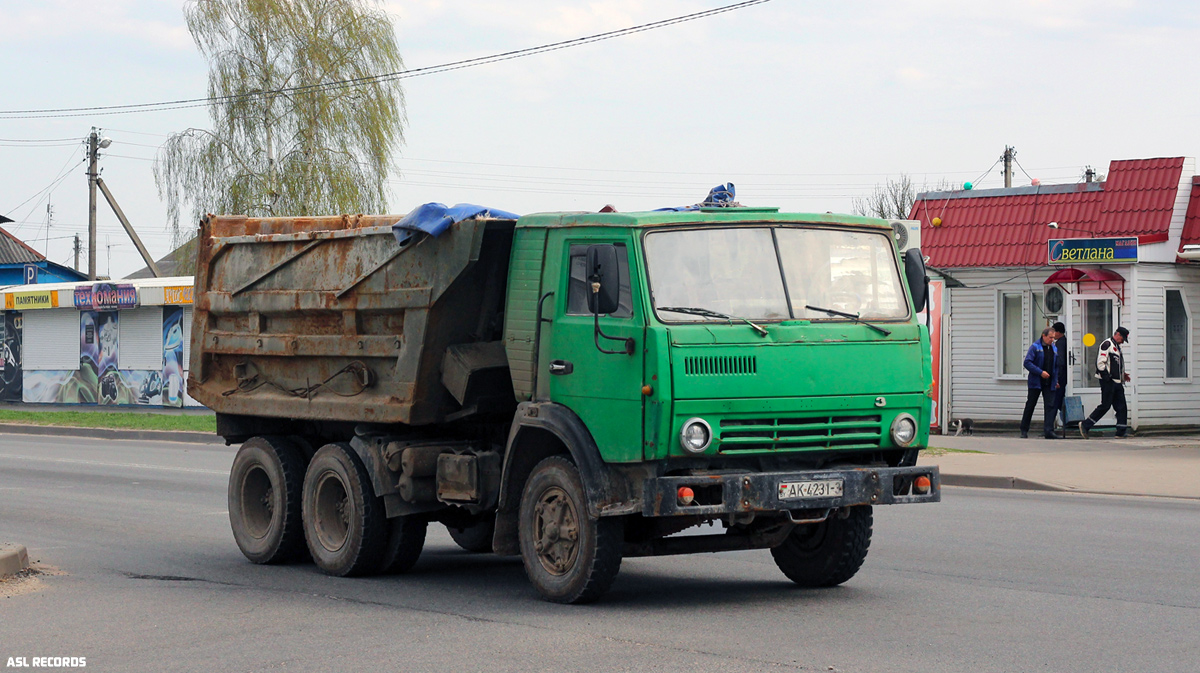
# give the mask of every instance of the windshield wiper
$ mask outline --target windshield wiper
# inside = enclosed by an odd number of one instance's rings
[[[860,319],[860,314],[852,314],[831,309],[813,306],[811,305],[806,305],[806,309],[847,318],[857,323],[860,323],[886,336],[890,335],[891,331]]]
[[[703,308],[689,307],[658,307],[658,311],[665,311],[696,315],[721,319],[726,319],[730,321],[738,320],[746,323],[764,337],[768,335],[768,331],[764,328],[745,318],[729,315]]]

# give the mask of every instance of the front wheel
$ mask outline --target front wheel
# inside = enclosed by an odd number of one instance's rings
[[[519,508],[519,535],[521,555],[527,575],[535,588],[546,600],[561,603],[584,603],[594,601],[608,590],[619,571],[622,558],[623,520],[613,517],[591,519],[587,512],[585,491],[577,467],[565,458],[554,456],[543,460],[534,468],[525,485]]]
[[[383,564],[388,532],[382,501],[375,496],[370,478],[360,460],[347,443],[332,443],[318,450],[309,465],[303,488],[303,518],[305,538],[314,562],[326,575],[351,576],[378,572]]]
[[[822,523],[797,526],[782,544],[770,550],[776,564],[787,577],[800,586],[815,588],[840,585],[853,577],[861,567],[867,555],[871,539],[873,518],[871,506],[856,506],[848,509],[845,519],[834,513]]]

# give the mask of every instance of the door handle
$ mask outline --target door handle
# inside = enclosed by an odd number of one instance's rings
[[[549,373],[553,375],[567,375],[573,373],[573,363],[562,360],[554,360],[549,363]]]

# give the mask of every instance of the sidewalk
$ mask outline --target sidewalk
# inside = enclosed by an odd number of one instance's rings
[[[947,453],[943,455],[922,455],[918,463],[940,465],[943,484],[950,485],[1156,496],[1200,499],[1200,436],[1170,436],[1136,437],[1118,440],[1110,436],[1085,440],[1078,437],[1064,440],[1020,439],[1014,435],[930,436],[930,446],[986,453]]]

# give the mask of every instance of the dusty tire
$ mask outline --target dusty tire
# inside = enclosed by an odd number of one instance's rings
[[[868,506],[850,507],[848,517],[843,519],[834,514],[823,523],[797,526],[783,543],[770,551],[777,565],[786,576],[798,585],[806,587],[832,587],[846,582],[856,574],[867,556],[872,532],[872,508]]]
[[[419,558],[425,542],[428,523],[425,519],[415,516],[402,516],[388,519],[386,523],[387,537],[378,572],[382,574],[399,574],[409,571]]]
[[[305,540],[314,562],[326,574],[337,576],[353,576],[378,572],[383,560],[388,530],[381,500],[375,496],[369,476],[358,457],[347,443],[332,443],[319,449],[310,463],[304,481],[302,507]]]
[[[301,510],[301,503],[305,464],[302,454],[294,444],[281,437],[253,437],[242,444],[233,460],[228,490],[228,508],[231,527],[237,545],[249,560],[258,564],[286,563],[302,557],[305,549]]]
[[[576,466],[567,459],[555,456],[542,460],[533,470],[525,484],[519,508],[519,537],[521,554],[528,579],[545,600],[561,603],[585,603],[594,601],[608,590],[619,571],[622,558],[623,520],[613,517],[590,519],[587,514],[585,491]]]
[[[489,553],[493,551],[493,540],[495,528],[495,516],[488,515],[481,521],[465,527],[456,527],[447,523],[447,529],[454,542],[465,551],[473,553]]]

